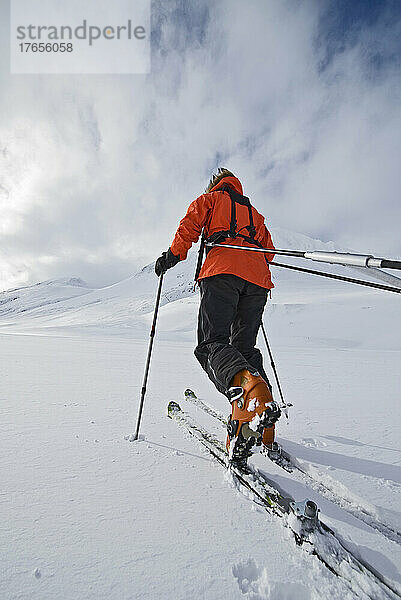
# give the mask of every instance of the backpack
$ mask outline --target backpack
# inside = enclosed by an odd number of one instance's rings
[[[233,239],[240,238],[260,248],[263,248],[262,244],[255,239],[256,231],[253,219],[252,206],[248,197],[242,195],[228,185],[224,185],[216,192],[225,192],[229,194],[231,202],[230,229],[215,232],[210,236],[206,238],[203,228],[200,249],[199,249],[197,265],[195,275],[195,281],[198,280],[203,261],[204,252],[207,243],[221,243],[228,239]],[[249,225],[243,227],[237,232],[236,203],[247,207],[249,214]],[[248,235],[240,233],[244,229],[248,229]],[[206,248],[207,255],[212,248]],[[265,256],[267,262],[267,257]]]

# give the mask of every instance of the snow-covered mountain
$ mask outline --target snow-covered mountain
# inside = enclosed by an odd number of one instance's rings
[[[18,288],[14,288],[0,293],[0,313],[2,317],[11,315],[15,316],[19,314],[48,306],[54,303],[58,303],[88,293],[90,290],[85,282],[79,278],[59,278],[61,279],[49,280],[32,285]]]
[[[86,306],[102,303],[110,310],[110,301],[118,297],[120,305],[125,304],[128,321],[133,313],[144,313],[151,309],[156,282],[156,278],[154,274],[154,263],[144,267],[141,271],[122,281],[100,289],[90,289],[85,282],[78,278],[66,278],[47,281],[33,285],[0,292],[0,320],[29,312],[32,318],[36,318],[45,314],[53,315],[80,309]],[[163,293],[162,304],[191,296],[194,292],[193,278],[197,259],[197,248],[193,248],[189,253],[187,260],[178,264],[173,270],[169,271],[165,279]],[[338,249],[333,242],[326,243],[301,234],[297,234],[278,228],[272,231],[273,238],[277,247],[286,248],[295,248],[303,250],[319,250],[334,251]],[[286,271],[275,270],[274,277],[277,282],[283,279],[293,278],[294,274],[289,275]],[[135,298],[137,303],[131,303]]]
[[[391,325],[393,306],[398,307],[398,299],[389,294],[271,266],[275,286],[266,311],[266,320],[276,342],[292,346],[313,344],[346,347],[355,347],[363,343],[369,347],[400,348],[400,342],[397,330]],[[0,293],[0,330],[35,330],[42,327],[55,333],[68,326],[70,332],[92,331],[122,335],[146,337],[152,316],[157,284],[153,263],[127,279],[99,289],[91,289],[79,278],[59,279]],[[196,326],[198,295],[193,279],[197,257],[197,247],[189,252],[187,260],[180,263],[166,274],[162,293],[159,335],[162,339],[194,339]],[[272,232],[276,247],[290,249],[344,251],[332,242],[324,242],[277,227]],[[309,262],[277,255],[276,262],[295,264],[358,278],[375,277],[375,273],[359,272],[343,267]],[[373,334],[369,322],[378,316],[384,326]],[[354,333],[353,322],[358,323],[357,333]]]

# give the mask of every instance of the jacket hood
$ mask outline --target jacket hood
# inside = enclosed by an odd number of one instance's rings
[[[212,188],[211,189],[209,193],[221,189],[224,185],[228,185],[231,187],[240,194],[243,195],[243,190],[242,185],[238,178],[231,176],[227,176],[222,179]]]

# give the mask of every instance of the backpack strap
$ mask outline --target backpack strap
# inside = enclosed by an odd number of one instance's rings
[[[240,237],[250,243],[262,248],[262,246],[255,238],[256,234],[256,230],[253,219],[252,206],[248,197],[242,195],[227,185],[223,185],[218,191],[228,193],[231,200],[231,208],[230,227],[229,229],[216,232],[206,240],[209,242],[219,243],[229,238],[235,239],[235,238]],[[241,230],[237,231],[236,204],[239,204],[247,207],[249,215],[249,225],[243,228],[248,230],[248,236],[241,234]]]
[[[231,235],[229,236],[235,238],[237,230],[236,208],[236,201],[234,196],[230,193],[229,193],[231,201],[231,209],[230,230]],[[220,191],[227,191],[230,189],[227,185],[226,187],[229,189],[224,189]]]
[[[256,229],[254,225],[252,209],[250,202],[248,206],[250,225],[249,223],[248,229],[249,233],[249,237],[255,241]]]

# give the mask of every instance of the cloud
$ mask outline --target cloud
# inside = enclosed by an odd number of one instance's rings
[[[400,183],[398,159],[400,151],[399,21],[383,9],[374,18],[349,25],[329,17],[325,2],[254,1],[227,0],[219,3],[205,2],[197,7],[177,0],[152,4],[152,73],[148,76],[8,76],[4,59],[1,76],[0,167],[0,287],[64,276],[77,275],[96,285],[108,284],[131,274],[167,247],[190,201],[202,192],[212,169],[220,163],[238,172],[250,197],[271,223],[365,251],[395,255],[401,253],[399,230],[401,207],[398,198]]]

